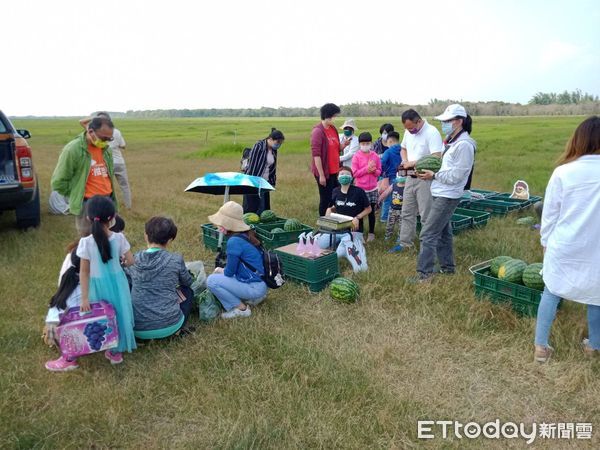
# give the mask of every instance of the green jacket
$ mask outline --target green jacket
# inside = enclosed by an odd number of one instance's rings
[[[88,145],[84,131],[64,147],[59,157],[58,162],[51,179],[51,186],[53,190],[64,196],[69,198],[69,204],[70,214],[79,215],[83,212],[82,208],[87,180],[91,166],[91,155],[88,150]],[[112,152],[107,145],[103,153],[103,157],[107,166],[113,190],[111,197],[117,209],[117,203],[114,190],[115,183],[114,174],[114,168]]]

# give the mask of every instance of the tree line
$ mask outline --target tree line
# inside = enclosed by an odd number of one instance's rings
[[[384,100],[352,103],[340,105],[343,116],[362,117],[377,117],[400,116],[407,108],[413,108],[425,116],[432,116],[440,113],[449,103],[462,103],[472,116],[524,116],[547,115],[587,115],[600,113],[600,99],[596,96],[576,90],[572,92],[554,93],[536,93],[527,104],[511,103],[499,101],[473,102],[455,99],[433,99],[424,105],[412,105]],[[144,118],[185,118],[236,117],[312,117],[319,116],[319,106],[311,107],[292,107],[230,108],[178,109],[139,110],[129,110],[124,113],[115,112],[113,117]]]

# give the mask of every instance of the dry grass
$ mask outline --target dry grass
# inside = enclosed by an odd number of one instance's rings
[[[353,277],[362,285],[361,302],[351,306],[332,303],[325,292],[315,295],[292,283],[270,294],[251,319],[200,326],[196,334],[182,341],[153,343],[127,356],[122,367],[111,367],[100,354],[80,359],[81,370],[66,374],[49,374],[42,364],[57,353],[44,347],[39,338],[46,303],[54,289],[63,251],[74,233],[73,218],[44,215],[42,228],[25,234],[14,230],[10,213],[0,217],[1,238],[0,363],[0,447],[19,448],[122,448],[409,448],[424,445],[433,448],[525,447],[524,441],[417,440],[417,421],[451,419],[481,422],[496,419],[518,422],[599,422],[600,363],[584,359],[577,346],[586,329],[583,308],[571,303],[563,309],[552,333],[557,356],[547,367],[531,363],[534,320],[518,318],[508,309],[474,299],[468,266],[501,253],[533,261],[541,259],[536,233],[517,226],[512,219],[493,220],[486,229],[461,234],[455,241],[459,274],[422,288],[409,285],[403,281],[415,271],[415,255],[388,255],[381,240],[368,247],[370,272]],[[127,158],[134,197],[134,210],[125,214],[128,237],[134,248],[142,248],[144,221],[153,214],[169,214],[181,229],[173,248],[189,259],[213,259],[201,245],[198,227],[223,199],[181,192],[190,181],[206,171],[235,170],[240,156],[202,158],[199,151],[232,139],[227,132],[234,126],[245,145],[271,123],[266,121],[184,120],[180,121],[124,121],[120,126],[130,145]],[[516,177],[531,179],[537,193],[547,180],[554,159],[578,118],[527,119],[528,133],[524,133],[523,119],[482,119],[479,130],[481,148],[476,176],[478,186],[507,191]],[[280,159],[278,191],[272,196],[275,211],[314,224],[317,202],[316,187],[308,171],[307,136],[312,120],[277,121],[288,137]],[[56,157],[73,125],[63,121],[18,123],[32,132],[37,167],[43,187],[47,187]],[[598,449],[599,439],[591,441],[537,441],[536,447],[564,448],[570,445]],[[522,145],[537,150],[525,155],[514,141],[515,129],[529,139]],[[379,120],[362,121],[361,127],[375,129]],[[204,146],[205,128],[216,137]],[[518,168],[535,167],[530,177]],[[544,133],[549,140],[536,142]]]

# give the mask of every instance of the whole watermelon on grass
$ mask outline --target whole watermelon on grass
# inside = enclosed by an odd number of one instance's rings
[[[522,276],[525,269],[528,265],[524,261],[516,259],[512,259],[507,261],[500,265],[498,272],[498,279],[509,282],[513,283],[522,284]]]
[[[415,165],[415,169],[419,172],[425,170],[430,170],[434,172],[438,172],[440,170],[442,162],[441,158],[434,156],[430,155],[426,155],[417,161]]]
[[[514,258],[507,256],[497,256],[492,260],[490,268],[491,275],[495,277],[498,277],[498,272],[501,265],[506,262]]]
[[[276,215],[273,211],[269,210],[266,210],[261,213],[260,217],[260,221],[264,223],[268,223],[277,220],[277,216]]]
[[[523,272],[522,277],[522,281],[524,285],[530,288],[542,291],[545,286],[542,275],[539,273],[542,271],[543,265],[542,263],[534,263],[527,266]]]
[[[243,219],[246,224],[248,225],[252,225],[257,224],[260,222],[260,218],[257,214],[253,213],[247,213],[243,215]]]
[[[359,294],[359,286],[353,281],[347,278],[338,277],[331,282],[329,287],[330,293],[331,298],[336,301],[344,303],[354,303],[357,301]]]
[[[289,218],[291,219],[287,219],[284,225],[283,229],[286,231],[296,231],[300,230],[304,228],[303,224],[298,220],[297,219]]]

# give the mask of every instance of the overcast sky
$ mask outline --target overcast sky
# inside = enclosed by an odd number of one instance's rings
[[[385,99],[414,104],[428,102],[430,98],[527,102],[534,93],[580,89],[600,96],[600,0],[540,0],[356,1],[352,0],[250,1],[110,0],[86,2],[59,0],[8,0],[11,12],[3,14],[2,33],[4,55],[0,77],[0,109],[10,115],[83,115],[95,110],[124,111],[134,109],[287,106],[305,106]]]

